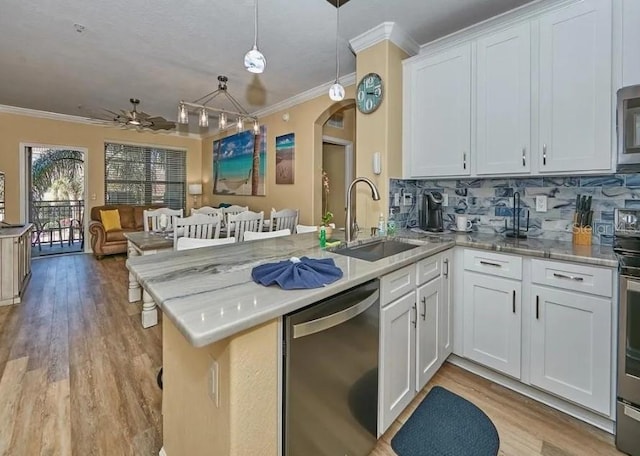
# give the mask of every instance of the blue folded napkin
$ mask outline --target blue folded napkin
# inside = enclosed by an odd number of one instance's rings
[[[293,257],[291,259],[274,263],[265,264],[254,267],[251,274],[254,281],[265,286],[276,284],[284,289],[302,289],[317,288],[333,282],[339,279],[343,276],[343,272],[335,264],[334,260],[330,258],[322,259],[314,259],[306,257],[299,258]]]

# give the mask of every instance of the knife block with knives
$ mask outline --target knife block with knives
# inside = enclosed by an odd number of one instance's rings
[[[578,193],[576,201],[576,210],[574,216],[572,232],[573,232],[573,243],[577,245],[592,245],[592,225],[593,211],[591,210],[592,202],[592,196],[580,195]]]

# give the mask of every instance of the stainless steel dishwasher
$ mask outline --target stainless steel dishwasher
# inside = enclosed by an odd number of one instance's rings
[[[379,282],[374,280],[346,291],[335,296],[285,316],[284,339],[284,363],[283,439],[285,456],[367,456],[376,444],[377,436],[379,315]]]

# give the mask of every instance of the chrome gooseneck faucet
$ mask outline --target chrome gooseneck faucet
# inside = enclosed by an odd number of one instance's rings
[[[372,194],[372,198],[376,201],[380,200],[380,196],[377,188],[371,180],[365,177],[358,177],[353,180],[349,186],[347,192],[347,206],[346,215],[345,232],[346,242],[351,242],[357,235],[358,226],[354,218],[352,223],[352,188],[359,182],[364,182],[370,187]]]

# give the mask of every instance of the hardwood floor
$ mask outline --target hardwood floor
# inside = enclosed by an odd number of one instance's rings
[[[145,330],[140,325],[141,305],[127,302],[128,279],[123,256],[110,256],[99,262],[88,254],[45,258],[33,261],[33,275],[22,304],[0,308],[0,455],[118,455],[157,455],[162,443],[161,393],[154,379],[161,364],[161,325]],[[501,455],[538,455],[553,456],[576,455],[617,455],[611,436],[576,420],[451,365],[446,365],[382,438],[372,456],[395,455],[390,446],[391,439],[433,385],[438,384],[468,399],[485,411],[498,428],[501,441]]]
[[[22,303],[14,306],[0,307],[0,455],[157,455],[162,442],[161,392],[154,381],[161,363],[161,325],[144,331],[140,324],[140,304],[127,303],[128,275],[124,266],[125,256],[113,256],[97,262],[92,256],[83,254],[39,259],[32,262],[32,278]]]

